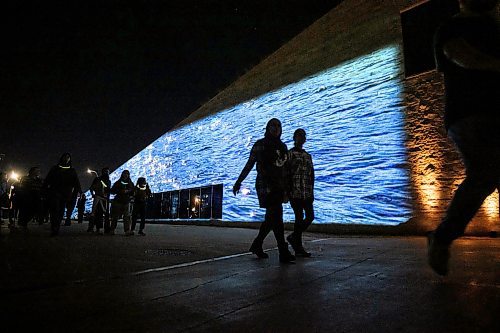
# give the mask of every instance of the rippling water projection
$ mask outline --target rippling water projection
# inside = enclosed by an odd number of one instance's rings
[[[283,140],[291,149],[293,131],[300,127],[307,131],[308,139],[304,147],[312,154],[316,172],[315,199],[316,223],[347,223],[396,225],[407,221],[411,215],[409,174],[406,165],[404,122],[401,88],[400,50],[398,46],[391,46],[366,55],[243,103],[165,134],[123,165],[111,175],[115,180],[123,169],[129,169],[134,180],[140,176],[146,176],[154,192],[159,192],[220,183],[224,183],[223,221],[263,221],[265,210],[259,209],[254,185],[256,173],[254,169],[243,184],[244,193],[233,197],[231,189],[246,161],[253,143],[263,136],[266,123],[271,118],[275,117],[281,120],[283,125]],[[285,207],[285,221],[292,221],[294,216],[288,203]]]

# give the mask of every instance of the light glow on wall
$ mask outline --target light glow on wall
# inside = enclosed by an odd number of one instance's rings
[[[113,180],[117,179],[123,169],[129,169],[133,180],[145,175],[154,193],[220,183],[224,183],[223,221],[263,221],[265,211],[259,208],[254,186],[256,171],[252,171],[242,186],[244,193],[235,197],[232,193],[232,187],[247,159],[253,143],[263,136],[266,122],[273,117],[280,119],[283,125],[283,140],[290,149],[293,145],[292,134],[299,127],[306,129],[308,140],[304,147],[312,154],[316,172],[315,203],[316,223],[347,223],[397,225],[411,218],[410,184],[406,155],[402,93],[401,52],[399,46],[391,46],[358,58],[245,102],[221,111],[213,115],[166,133],[111,174]],[[293,221],[293,212],[287,203],[285,210],[285,221]]]

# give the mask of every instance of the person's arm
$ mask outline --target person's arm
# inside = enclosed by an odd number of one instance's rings
[[[91,185],[89,189],[90,192],[92,197],[95,197],[95,194],[98,184],[99,186],[98,181],[99,183],[98,177],[95,177],[93,180]]]
[[[235,196],[238,192],[241,186],[241,184],[248,175],[253,168],[257,160],[256,148],[255,143],[251,150],[249,158],[239,176],[236,182],[233,187],[233,193]]]
[[[110,193],[113,194],[118,194],[119,186],[119,180],[115,182],[110,189]]]
[[[500,72],[500,59],[479,50],[470,44],[463,38],[456,37],[449,40],[443,45],[443,52],[446,57],[457,66],[467,69],[474,70],[480,70]]]
[[[78,176],[75,169],[73,169],[73,174],[74,172],[73,179],[73,190],[75,194],[82,193],[81,186]]]
[[[148,198],[152,196],[152,192],[149,186],[149,184],[146,184],[146,193]]]
[[[55,170],[53,166],[49,171],[47,175],[43,181],[42,188],[44,191],[50,188],[52,185],[55,172]]]

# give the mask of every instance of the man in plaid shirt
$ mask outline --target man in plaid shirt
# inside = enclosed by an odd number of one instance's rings
[[[288,180],[288,188],[290,203],[294,212],[295,216],[294,232],[286,238],[294,250],[296,256],[309,257],[312,255],[304,249],[302,243],[302,234],[308,227],[314,219],[313,203],[314,197],[314,169],[311,155],[303,149],[303,145],[306,141],[306,133],[304,129],[297,129],[294,133],[293,137],[294,141],[294,147],[290,150],[287,164]]]

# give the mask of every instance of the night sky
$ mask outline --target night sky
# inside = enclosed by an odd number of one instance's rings
[[[30,166],[40,165],[43,176],[65,150],[71,152],[83,185],[87,185],[91,178],[83,173],[88,167],[99,169],[104,166],[116,168],[175,125],[247,71],[334,7],[340,0],[287,1],[283,0],[251,1],[206,0],[160,1],[144,1],[126,2],[116,1],[46,2],[17,2],[3,7],[2,19],[7,31],[1,50],[0,95],[1,124],[0,131],[0,152],[6,155],[1,167],[7,171],[15,168],[24,174]]]

